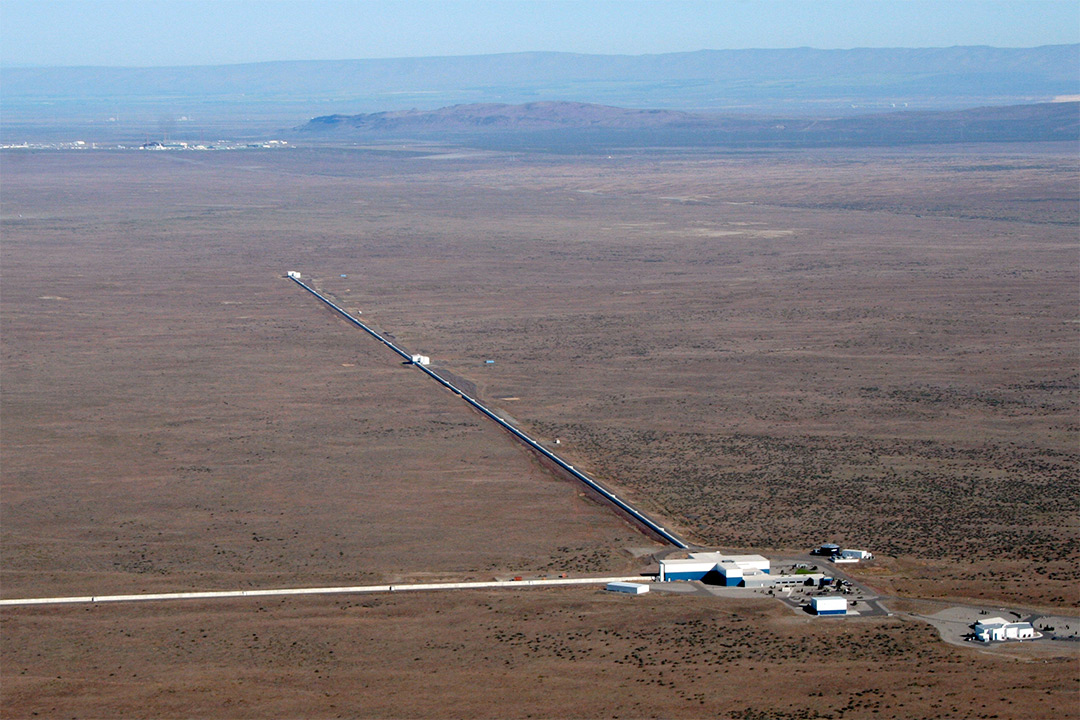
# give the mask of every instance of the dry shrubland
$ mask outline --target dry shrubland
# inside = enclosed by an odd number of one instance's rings
[[[280,277],[291,268],[478,391],[481,397],[682,533],[699,542],[747,550],[795,549],[830,540],[873,550],[880,560],[860,572],[884,591],[1068,607],[1075,606],[1078,404],[1075,235],[1078,172],[1074,149],[1044,145],[786,153],[612,153],[611,157],[486,154],[443,159],[349,148],[190,154],[5,153],[0,342],[4,372],[3,569],[4,597],[490,577],[500,573],[635,572],[652,544],[465,407]],[[5,715],[432,716],[1059,717],[1075,694],[1075,675],[1063,665],[1007,662],[940,645],[930,627],[886,618],[816,625],[775,605],[658,596],[634,599],[565,591],[203,606],[125,606],[5,611],[2,701]]]

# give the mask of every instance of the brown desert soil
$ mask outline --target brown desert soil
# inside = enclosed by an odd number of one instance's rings
[[[564,718],[591,717],[866,718],[1060,718],[1075,696],[1075,663],[1062,657],[1033,663],[945,645],[930,625],[893,618],[873,621],[797,618],[775,603],[652,595],[633,598],[587,589],[530,591],[455,592],[329,600],[275,599],[271,602],[105,606],[19,610],[5,613],[5,716],[154,717],[397,717]]]
[[[486,154],[444,160],[340,148],[221,153],[4,153],[0,269],[3,452],[0,530],[3,598],[645,571],[641,548],[661,549],[444,391],[281,277],[290,268],[456,378],[575,462],[697,543],[747,551],[804,550],[824,540],[872,550],[880,559],[856,572],[878,590],[917,597],[962,598],[1076,611],[1078,478],[1077,163],[1073,146],[1022,146],[739,154],[624,153],[590,158]],[[1,615],[0,710],[4,716],[268,717],[1061,717],[1077,708],[1075,661],[994,656],[941,644],[931,626],[893,618],[811,623],[777,604],[561,589],[298,600],[8,609]]]

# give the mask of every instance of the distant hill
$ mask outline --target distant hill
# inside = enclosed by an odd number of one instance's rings
[[[1080,139],[1080,103],[1068,102],[944,111],[906,111],[834,118],[696,113],[665,110],[641,110],[572,102],[539,102],[518,105],[498,104],[463,104],[430,111],[395,111],[355,115],[330,115],[315,118],[295,130],[303,136],[374,141],[394,138],[437,139],[490,147],[590,148],[620,146],[814,147],[966,142],[1073,141]]]
[[[187,118],[175,132],[204,130],[225,118],[233,127],[280,128],[332,111],[353,113],[434,108],[473,103],[523,103],[560,100],[628,107],[801,115],[848,115],[899,108],[944,109],[1046,102],[1059,96],[1080,95],[1080,44],[1028,48],[956,47],[947,48],[818,50],[807,48],[771,50],[719,50],[635,56],[593,55],[539,52],[480,56],[264,63],[197,67],[126,68],[102,67],[0,68],[5,134],[15,128],[33,128],[35,119],[101,128],[126,126],[150,130],[156,125]]]
[[[344,130],[402,134],[500,130],[527,130],[605,128],[622,128],[633,129],[707,124],[712,120],[707,116],[678,111],[629,109],[588,103],[547,101],[515,105],[497,103],[464,104],[428,111],[412,110],[353,115],[334,115],[317,117],[297,129],[309,132]]]

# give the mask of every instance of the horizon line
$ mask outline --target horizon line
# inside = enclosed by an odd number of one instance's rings
[[[809,46],[740,48],[704,48],[693,50],[633,54],[627,53],[587,53],[558,50],[528,50],[504,52],[420,56],[412,55],[377,57],[265,60],[256,60],[240,62],[149,65],[113,65],[95,64],[51,65],[27,63],[0,63],[0,70],[91,69],[126,69],[134,70],[206,68],[277,64],[382,62],[500,57],[519,55],[563,55],[583,57],[639,58],[715,53],[812,51],[821,52],[851,52],[860,51],[982,49],[1005,50],[1029,50],[1058,47],[1080,47],[1080,42],[1014,46],[980,44],[970,45],[924,46],[885,46],[879,47],[865,46],[826,48]]]

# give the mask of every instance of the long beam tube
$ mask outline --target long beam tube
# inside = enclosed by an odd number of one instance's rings
[[[678,548],[686,549],[690,546],[676,535],[666,529],[584,473],[578,470],[525,433],[513,426],[459,388],[423,365],[412,363],[415,367],[448,389],[522,442],[554,463],[624,512],[651,532]],[[325,296],[296,277],[288,276],[291,280],[326,304],[350,322],[364,331],[406,360],[412,362],[410,354],[369,327]]]
[[[7,599],[0,600],[0,607],[20,607],[40,605],[71,604],[91,604],[148,601],[196,600],[285,596],[400,592],[469,589],[481,589],[589,585],[606,584],[612,582],[649,582],[640,576],[625,577],[585,578],[528,579],[517,581],[489,581],[471,582],[325,587],[318,587],[192,592],[159,593]]]

